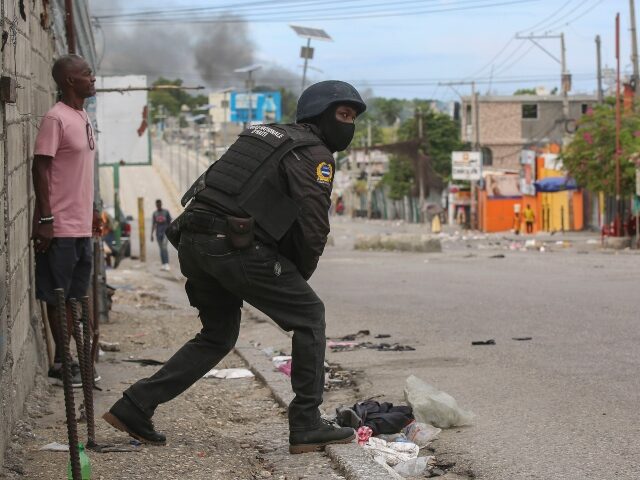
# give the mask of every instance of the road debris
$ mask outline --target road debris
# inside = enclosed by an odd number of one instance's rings
[[[64,444],[57,442],[52,442],[48,444],[43,446],[38,450],[45,451],[67,452],[68,452],[69,448],[68,444]]]
[[[435,456],[425,456],[411,459],[405,462],[400,463],[394,467],[394,471],[405,478],[414,477],[421,475],[427,471],[430,467],[435,468]]]
[[[157,366],[164,365],[165,362],[160,361],[153,359],[138,359],[130,357],[130,358],[122,360],[124,362],[137,363],[143,366]]]
[[[219,370],[215,368],[205,373],[202,378],[221,378],[227,380],[232,380],[238,378],[252,378],[255,376],[252,371],[245,368],[223,368]]]
[[[368,441],[372,435],[373,431],[370,427],[366,426],[362,426],[357,429],[356,435],[357,433],[357,441],[359,445],[364,446]]]
[[[119,342],[108,342],[100,339],[99,343],[99,347],[105,352],[116,352],[120,351],[120,346]]]
[[[532,337],[513,337],[512,340],[519,341],[528,341],[532,340]]]
[[[471,342],[472,346],[492,345],[496,345],[496,341],[493,339],[488,339],[490,340],[478,341],[473,341]]]
[[[407,378],[404,392],[405,398],[413,410],[414,415],[417,421],[432,425],[439,428],[448,428],[456,426],[468,425],[473,420],[474,414],[459,407],[455,399],[450,395],[444,392],[438,390],[433,386],[412,375]]]

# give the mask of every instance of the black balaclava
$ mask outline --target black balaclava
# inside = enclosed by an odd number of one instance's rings
[[[306,120],[307,123],[311,123],[317,126],[321,131],[325,143],[332,153],[345,150],[352,141],[355,131],[355,124],[342,122],[336,118],[336,111],[339,105],[335,104],[329,107],[320,115],[312,119]]]

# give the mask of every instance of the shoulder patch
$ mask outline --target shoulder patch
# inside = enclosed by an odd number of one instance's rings
[[[333,166],[326,162],[320,162],[317,166],[316,171],[317,177],[317,182],[322,183],[330,184],[333,179]]]

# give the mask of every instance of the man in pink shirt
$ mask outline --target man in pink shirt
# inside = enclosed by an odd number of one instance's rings
[[[62,385],[61,361],[63,349],[60,326],[56,320],[54,288],[63,288],[67,298],[79,298],[87,294],[92,266],[92,251],[91,238],[94,225],[93,204],[95,142],[91,123],[83,107],[85,99],[95,95],[95,78],[90,67],[82,57],[75,55],[66,55],[57,60],[52,69],[52,75],[62,95],[61,101],[55,104],[43,117],[36,139],[32,171],[36,202],[33,223],[33,235],[36,265],[36,296],[47,303],[48,316],[56,345],[54,363],[49,372],[50,381]],[[81,386],[80,370],[74,362],[73,373],[73,386]],[[71,332],[70,313],[67,307],[68,326]]]

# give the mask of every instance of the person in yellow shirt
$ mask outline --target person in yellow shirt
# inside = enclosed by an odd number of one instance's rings
[[[526,230],[527,234],[532,234],[535,220],[535,214],[530,205],[528,203],[524,211],[524,217],[526,225]]]

